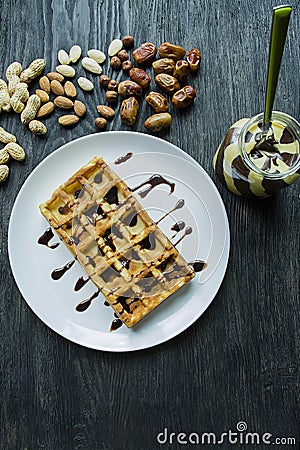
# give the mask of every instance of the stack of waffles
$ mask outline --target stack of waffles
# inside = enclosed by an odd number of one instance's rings
[[[193,278],[195,274],[193,268],[188,265],[166,236],[153,221],[137,200],[125,182],[118,177],[102,158],[96,157],[81,168],[52,194],[49,200],[40,205],[41,212],[58,234],[85,271],[90,279],[102,293],[119,318],[130,328],[134,325],[173,293]]]

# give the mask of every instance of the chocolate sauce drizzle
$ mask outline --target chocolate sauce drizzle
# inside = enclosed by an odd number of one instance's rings
[[[133,153],[132,152],[128,152],[128,153],[122,156],[121,156],[114,161],[114,164],[117,165],[118,165],[125,162],[130,159],[133,155]]]
[[[156,220],[156,224],[160,223],[163,220],[170,214],[174,211],[182,208],[185,204],[185,203],[184,199],[179,199],[176,204],[170,211],[165,214],[157,221]]]
[[[184,237],[191,234],[193,230],[192,229],[190,226],[188,227],[186,227],[184,232],[183,234],[178,240],[175,244],[173,244],[174,246],[178,245],[178,243],[182,241]]]
[[[64,267],[58,268],[53,270],[51,274],[51,278],[54,280],[58,280],[72,267],[75,262],[75,259],[62,266]]]
[[[184,229],[185,225],[185,222],[183,221],[179,221],[173,225],[170,229],[173,231],[175,231],[175,234],[170,238],[173,239],[177,234],[177,233]]]
[[[123,322],[118,318],[114,318],[112,322],[110,327],[110,331],[114,331],[121,327],[123,324]]]
[[[195,260],[195,261],[188,264],[192,267],[195,272],[200,272],[206,268],[207,267],[207,263],[205,261],[201,260]]]
[[[45,232],[40,236],[38,240],[38,244],[44,245],[48,247],[49,248],[54,249],[58,247],[59,243],[60,242],[55,243],[50,245],[49,242],[54,236],[54,234],[51,228],[49,228],[51,227],[47,228]]]
[[[88,298],[79,303],[76,307],[76,311],[81,312],[85,311],[91,304],[94,299],[99,296],[100,290],[97,290]]]
[[[78,278],[74,287],[74,291],[78,291],[83,288],[85,284],[89,281],[89,278],[85,279],[84,278],[83,276],[82,276]]]
[[[155,174],[137,186],[133,188],[129,188],[131,192],[134,192],[144,186],[148,184],[150,185],[149,187],[137,193],[139,194],[141,198],[145,198],[155,187],[161,184],[165,184],[169,186],[170,188],[170,194],[174,192],[175,187],[175,183],[172,183],[165,179],[165,178],[158,174]]]

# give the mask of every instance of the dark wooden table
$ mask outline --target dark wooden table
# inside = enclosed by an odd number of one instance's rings
[[[4,450],[28,449],[67,450],[76,449],[95,450],[151,450],[157,448],[182,448],[180,444],[159,445],[155,437],[166,427],[169,433],[235,432],[238,421],[245,421],[252,432],[271,433],[273,437],[294,437],[299,444],[299,388],[300,384],[299,233],[299,183],[273,198],[259,202],[243,200],[228,192],[216,181],[227,210],[231,229],[231,248],[228,269],[223,283],[214,301],[202,317],[185,332],[168,342],[145,351],[117,354],[91,350],[69,342],[52,331],[34,315],[18,291],[8,262],[7,241],[8,223],[15,197],[32,169],[44,158],[64,143],[96,131],[93,123],[96,105],[104,101],[98,85],[93,95],[78,94],[88,105],[87,117],[71,130],[64,129],[57,124],[58,112],[45,121],[49,130],[45,138],[32,135],[15,114],[1,114],[0,125],[14,133],[27,151],[26,163],[12,163],[9,180],[0,187],[1,197],[0,258],[1,270],[0,336],[1,356],[1,425],[0,448]],[[262,111],[271,13],[274,1],[246,0],[116,1],[5,0],[1,3],[0,18],[1,77],[11,61],[19,61],[25,66],[37,57],[45,57],[48,71],[55,68],[59,48],[69,49],[76,42],[86,51],[90,48],[106,49],[112,39],[129,33],[135,37],[137,45],[148,40],[158,44],[167,40],[189,47],[199,46],[203,53],[201,72],[192,80],[198,94],[194,107],[185,112],[175,112],[171,129],[159,135],[182,148],[196,159],[213,178],[212,159],[215,150],[227,127],[239,118]],[[293,11],[283,60],[275,106],[299,119],[299,52],[300,14],[299,5]],[[143,123],[149,111],[144,101],[134,131],[145,132]],[[127,130],[117,117],[107,129]],[[264,446],[236,444],[233,448],[264,448]],[[298,448],[298,444],[287,446],[283,443],[275,448]],[[228,441],[222,447],[232,448]],[[213,448],[207,444],[201,448]]]

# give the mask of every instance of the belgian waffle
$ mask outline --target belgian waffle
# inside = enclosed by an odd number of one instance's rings
[[[118,316],[130,328],[156,307],[164,300],[193,278],[195,274],[193,268],[188,265],[180,254],[139,203],[125,182],[99,157],[94,157],[90,162],[81,168],[63,184],[54,191],[50,199],[40,205],[41,212],[55,230],[86,272],[88,276],[105,297]]]

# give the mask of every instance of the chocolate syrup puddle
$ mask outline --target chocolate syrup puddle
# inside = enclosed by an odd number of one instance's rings
[[[163,220],[170,214],[174,211],[180,209],[184,206],[185,202],[184,199],[179,199],[181,200],[178,200],[175,206],[168,212],[161,217],[156,223],[157,224]]]
[[[207,263],[205,261],[201,260],[195,260],[195,261],[188,264],[192,267],[195,272],[200,272],[206,268],[207,267]]]
[[[84,278],[83,276],[82,276],[78,278],[74,287],[74,291],[78,291],[83,288],[85,284],[89,281],[89,278],[85,279]]]
[[[99,296],[100,290],[99,290],[95,292],[87,299],[86,299],[79,303],[76,307],[76,311],[81,312],[85,311],[91,304],[94,299]]]
[[[118,193],[118,188],[115,186],[113,186],[106,194],[103,198],[110,204],[114,204],[118,205],[119,204]]]
[[[47,246],[49,248],[53,249],[57,248],[60,243],[58,242],[50,245],[49,242],[54,236],[54,234],[51,228],[49,228],[51,227],[47,228],[45,232],[39,237],[38,242],[39,244]]]
[[[155,174],[143,182],[139,185],[133,188],[129,188],[131,192],[134,192],[144,186],[148,184],[150,185],[149,187],[137,193],[139,194],[141,198],[145,198],[155,187],[161,184],[165,184],[169,186],[170,188],[170,194],[174,192],[175,187],[175,183],[172,183],[165,179],[165,178],[158,174]]]
[[[112,322],[110,327],[110,331],[114,331],[120,328],[123,324],[123,322],[118,318],[114,318]]]
[[[58,212],[62,215],[66,215],[68,214],[70,210],[68,205],[63,205],[65,206],[62,206],[58,208]]]
[[[75,262],[75,259],[69,262],[64,266],[60,268],[54,269],[51,274],[51,278],[54,280],[58,280],[72,267]]]
[[[103,174],[104,173],[100,172],[99,173],[95,175],[94,180],[94,181],[96,184],[100,184],[102,182]]]
[[[183,240],[185,236],[190,235],[192,232],[193,231],[191,227],[186,227],[186,228],[183,235],[181,236],[175,244],[173,244],[174,246],[179,245],[177,244]]]
[[[114,161],[114,164],[117,165],[118,165],[125,162],[130,159],[133,155],[133,153],[132,152],[128,152],[128,153],[122,156],[121,156]]]
[[[175,234],[170,238],[173,239],[177,234],[177,233],[184,229],[185,225],[185,222],[183,221],[179,221],[173,225],[170,229],[173,231],[175,231]]]

